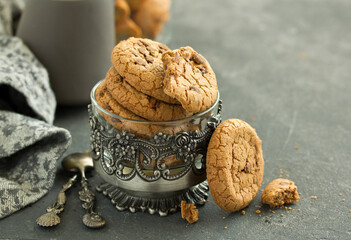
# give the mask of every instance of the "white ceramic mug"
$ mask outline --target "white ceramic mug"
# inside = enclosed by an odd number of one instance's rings
[[[110,60],[110,54],[115,44],[114,23],[114,5],[112,0],[27,0],[25,9],[20,21],[17,33],[18,37],[22,38],[29,47],[47,69],[49,73],[50,82],[59,104],[68,105],[79,105],[88,103],[90,99],[89,93],[92,88],[99,79],[103,79],[107,71],[111,65]]]

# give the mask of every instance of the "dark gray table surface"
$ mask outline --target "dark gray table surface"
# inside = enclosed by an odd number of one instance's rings
[[[34,221],[55,198],[59,189],[70,175],[62,171],[59,161],[56,180],[52,191],[36,203],[0,221],[0,238],[53,239],[240,239],[351,239],[351,136],[351,80],[351,2],[347,0],[293,1],[271,0],[210,1],[198,0],[194,1],[174,0],[173,37],[168,45],[172,48],[190,45],[208,59],[216,73],[220,91],[224,104],[223,119],[238,118],[249,122],[257,131],[263,142],[265,169],[263,187],[270,181],[281,175],[294,181],[302,195],[299,202],[291,206],[294,210],[278,209],[272,214],[267,207],[261,207],[261,215],[254,213],[261,204],[261,191],[246,210],[246,215],[225,212],[216,206],[211,197],[206,205],[199,209],[200,221],[188,226],[178,213],[165,217],[140,213],[118,212],[106,198],[97,193],[98,209],[107,219],[107,225],[101,230],[89,230],[81,224],[82,211],[78,197],[78,185],[69,191],[66,208],[62,215],[62,223],[53,229],[44,229],[37,226]],[[67,153],[89,150],[89,130],[86,107],[58,107],[55,124],[71,131],[73,142]],[[96,186],[101,180],[91,172],[91,185]]]

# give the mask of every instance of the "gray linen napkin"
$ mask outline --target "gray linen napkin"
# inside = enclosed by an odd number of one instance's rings
[[[19,38],[12,37],[12,20],[14,16],[23,5],[23,0],[0,0],[0,219],[38,200],[52,187],[56,171],[56,163],[68,147],[71,141],[71,136],[67,130],[52,126],[56,104],[55,98],[49,84],[48,74],[46,70]]]

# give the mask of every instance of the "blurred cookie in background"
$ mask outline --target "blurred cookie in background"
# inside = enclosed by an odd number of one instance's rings
[[[116,0],[115,5],[115,21],[116,41],[117,43],[130,37],[142,37],[147,38],[154,39],[160,34],[164,27],[164,24],[169,21],[170,14],[169,13],[171,5],[171,0]]]
[[[136,37],[141,37],[141,30],[140,28],[134,21],[130,19],[131,11],[129,6],[126,0],[117,0],[115,3],[115,24],[116,42],[127,39],[128,38],[133,36]]]
[[[163,26],[169,19],[169,13],[171,4],[171,0],[144,0],[137,11],[134,13],[132,13],[132,18],[135,22],[141,28],[142,32],[142,36],[148,38],[155,39],[162,30]]]

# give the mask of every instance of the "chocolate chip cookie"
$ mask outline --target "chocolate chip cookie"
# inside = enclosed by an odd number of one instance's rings
[[[147,39],[134,38],[132,37],[116,45],[111,54],[111,60],[115,68],[124,79],[137,90],[148,95],[165,102],[175,104],[179,103],[178,101],[164,93],[162,85],[164,74],[163,64],[161,58],[163,53],[169,50],[168,47],[160,43]]]
[[[193,131],[198,130],[197,126],[188,122],[186,123],[173,126],[168,124],[153,124],[145,123],[147,120],[135,114],[122,106],[113,98],[111,94],[108,90],[106,86],[106,80],[100,83],[95,93],[95,98],[99,106],[111,113],[123,118],[114,117],[101,111],[100,113],[105,119],[105,120],[119,131],[124,130],[134,134],[139,137],[146,139],[150,139],[150,137],[160,132],[167,134],[174,134],[178,132],[185,131]],[[138,121],[133,121],[122,119],[124,118]],[[142,121],[144,122],[137,122]]]
[[[188,112],[197,113],[204,111],[213,105],[217,97],[217,83],[215,75],[211,67],[206,59],[195,51],[190,47],[183,47],[176,50],[163,53],[162,58],[165,71],[165,77],[163,83],[164,92],[171,97],[177,99]]]
[[[231,212],[238,211],[248,206],[255,197],[261,185],[264,171],[264,163],[262,151],[261,142],[255,131],[250,125],[239,119],[229,119],[220,124],[216,129],[212,136],[208,146],[206,161],[206,166],[207,176],[210,192],[217,205],[224,210]]]
[[[148,120],[155,121],[167,121],[181,119],[192,115],[191,113],[187,113],[181,106],[182,105],[169,104],[149,96],[138,91],[126,82],[124,78],[118,74],[114,67],[111,67],[106,76],[107,88],[117,102],[130,111]]]
[[[278,178],[269,183],[265,188],[262,194],[261,199],[264,204],[268,204],[271,207],[277,207],[281,206],[285,204],[289,204],[293,203],[298,202],[300,198],[297,191],[297,187],[295,186],[294,182],[287,179]]]

